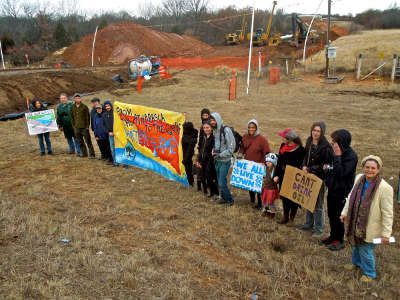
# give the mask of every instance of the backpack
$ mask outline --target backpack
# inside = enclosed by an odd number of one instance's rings
[[[221,141],[221,136],[223,133],[225,143],[226,143],[225,132],[225,128],[228,127],[231,129],[233,135],[235,140],[235,144],[234,153],[238,152],[239,148],[240,149],[242,142],[242,136],[236,131],[235,131],[233,127],[225,126],[223,125],[221,128],[220,135],[220,139]]]

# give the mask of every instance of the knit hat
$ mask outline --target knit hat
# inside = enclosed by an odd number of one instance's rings
[[[364,157],[361,164],[363,168],[364,166],[368,160],[372,160],[377,162],[379,166],[379,168],[382,168],[383,164],[382,159],[378,156],[373,155],[369,155],[369,156]]]
[[[204,114],[208,114],[210,117],[210,113],[211,114],[209,109],[205,108],[204,107],[201,111],[201,116]]]
[[[290,131],[286,133],[285,138],[288,140],[293,140],[297,138],[298,137],[297,133],[293,130],[290,130]]]
[[[278,159],[276,154],[274,153],[268,153],[265,158],[265,162],[269,162],[274,163],[272,164],[276,166],[277,162],[277,158]]]

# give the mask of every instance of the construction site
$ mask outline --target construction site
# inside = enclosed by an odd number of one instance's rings
[[[335,130],[345,128],[351,132],[351,146],[358,154],[357,174],[361,172],[361,158],[371,154],[379,155],[384,162],[382,177],[394,190],[394,216],[400,214],[399,203],[400,165],[398,157],[400,124],[398,114],[400,103],[399,29],[352,31],[353,22],[332,19],[330,25],[326,16],[290,14],[287,32],[276,32],[274,25],[274,13],[277,4],[273,0],[273,7],[262,27],[251,30],[251,10],[236,18],[235,29],[221,32],[219,44],[211,45],[189,35],[168,33],[131,22],[114,23],[85,36],[70,46],[51,53],[42,61],[23,67],[6,66],[0,73],[0,150],[0,226],[0,299],[276,299],[400,299],[398,272],[400,261],[399,242],[378,246],[375,251],[377,279],[369,283],[361,283],[361,270],[347,271],[342,267],[351,262],[352,248],[348,242],[342,251],[331,252],[312,236],[312,232],[299,232],[294,230],[304,223],[307,210],[300,208],[292,224],[278,225],[275,220],[262,217],[253,207],[247,190],[230,187],[236,205],[229,207],[218,206],[201,193],[168,180],[153,172],[135,167],[124,168],[104,164],[102,160],[79,158],[70,154],[62,131],[50,132],[54,155],[39,156],[37,137],[29,135],[24,115],[31,100],[37,97],[47,102],[49,108],[56,109],[60,93],[81,93],[83,103],[91,107],[91,99],[97,97],[103,102],[108,100],[183,113],[196,129],[201,127],[200,111],[205,107],[221,115],[224,123],[242,134],[246,133],[248,120],[257,119],[261,134],[267,138],[272,152],[278,153],[283,139],[277,134],[287,128],[295,130],[304,143],[310,135],[310,124],[323,119],[327,127],[326,138]],[[399,241],[400,222],[394,217],[393,236]],[[330,59],[327,73],[327,44],[336,50]],[[277,218],[283,215],[281,201],[277,200]],[[226,20],[211,21],[222,29]],[[326,212],[326,232],[330,228]]]

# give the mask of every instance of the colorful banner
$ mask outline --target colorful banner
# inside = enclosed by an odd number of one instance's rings
[[[235,160],[233,167],[231,179],[230,184],[233,186],[252,191],[259,193],[261,193],[262,187],[263,177],[265,170],[265,165],[251,161],[243,159],[239,160]]]
[[[35,112],[25,113],[25,116],[27,123],[28,130],[30,135],[35,135],[58,130],[58,126],[57,126],[55,114],[53,108],[48,110],[39,111]]]
[[[280,195],[285,197],[299,204],[311,212],[314,212],[315,207],[321,187],[323,183],[321,179],[314,175],[310,173],[306,173],[303,171],[294,167],[287,165],[285,169],[285,173],[282,185],[280,192]]]
[[[114,102],[114,126],[115,144],[116,162],[136,166],[145,169],[151,170],[169,179],[188,185],[185,169],[182,163],[183,158],[181,140],[183,131],[182,127],[184,120],[184,115],[181,113],[159,109],[136,105],[132,105],[119,102]]]

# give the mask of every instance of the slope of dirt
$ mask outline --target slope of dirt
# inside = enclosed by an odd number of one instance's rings
[[[34,74],[5,75],[1,77],[0,85],[0,115],[22,111],[26,110],[26,98],[32,99],[38,97],[43,100],[50,103],[56,103],[61,92],[66,93],[70,95],[76,92],[86,93],[103,90],[109,90],[114,88],[115,84],[108,78],[95,74],[91,71],[80,70],[75,72],[67,71],[34,73]]]
[[[178,56],[196,56],[208,53],[214,49],[212,47],[194,38],[185,35],[181,36],[176,34],[165,33],[148,28],[132,22],[124,22],[110,25],[97,33],[94,56],[96,63],[101,65],[108,64],[121,64],[125,63],[130,59],[137,57],[143,54],[147,56],[175,57]],[[78,66],[87,66],[91,64],[91,53],[94,33],[86,36],[80,41],[70,46],[64,53],[64,60],[73,65]]]

